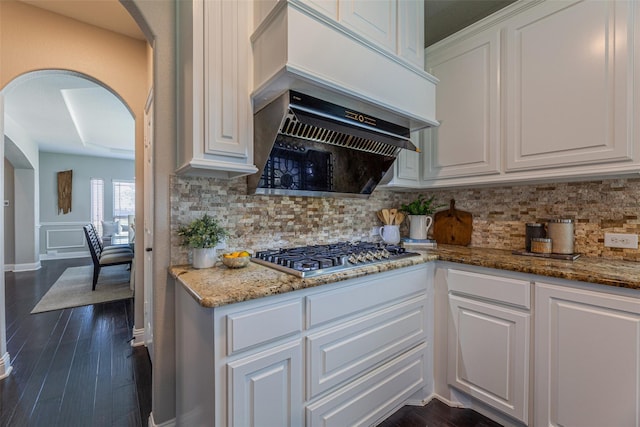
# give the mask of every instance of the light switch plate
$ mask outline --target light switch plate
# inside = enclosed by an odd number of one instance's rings
[[[620,248],[638,249],[638,235],[634,234],[612,233],[605,233],[605,238],[604,243],[605,247]]]

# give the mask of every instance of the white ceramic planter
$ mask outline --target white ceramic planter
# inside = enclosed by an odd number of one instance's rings
[[[193,248],[193,259],[192,263],[193,267],[197,269],[208,268],[212,267],[215,263],[216,259],[215,254],[216,253],[215,248]]]
[[[432,224],[433,220],[432,216],[422,215],[408,215],[409,223],[409,237],[412,239],[420,239],[422,240],[427,239],[428,230]]]

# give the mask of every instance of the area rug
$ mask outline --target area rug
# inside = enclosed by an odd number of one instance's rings
[[[60,277],[36,305],[31,312],[32,314],[62,309],[132,298],[134,293],[129,287],[130,273],[127,265],[110,266],[101,270],[95,291],[92,291],[92,285],[93,265],[74,267],[67,268]]]

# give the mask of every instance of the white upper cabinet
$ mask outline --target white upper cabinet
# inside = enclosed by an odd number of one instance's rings
[[[253,118],[250,99],[250,71],[252,66],[249,35],[252,2],[202,1],[178,1],[179,28],[178,58],[180,62],[178,84],[179,137],[178,146],[178,173],[203,174],[227,178],[255,173],[257,169],[253,164]]]
[[[415,0],[294,0],[310,7],[344,26],[369,42],[422,69],[424,64],[424,2]]]
[[[340,0],[339,5],[339,18],[341,22],[353,29],[369,40],[392,51],[395,51],[396,45],[397,5],[397,0],[380,0],[376,1],[352,0]]]
[[[506,88],[507,107],[505,111],[507,136],[510,142],[507,147],[507,171],[632,160],[633,136],[631,132],[633,85],[632,51],[634,42],[630,26],[633,1],[567,1],[561,2],[546,2],[511,19],[506,27],[506,58],[507,65]]]
[[[562,178],[579,179],[638,172],[640,168],[640,123],[637,107],[640,96],[640,7],[633,1],[568,0],[564,1],[519,1],[425,50],[425,69],[440,80],[436,96],[436,117],[441,124],[439,128],[431,130],[431,144],[425,143],[424,186],[433,187],[543,180]]]
[[[415,64],[422,68],[424,63],[424,2],[413,0],[398,0],[398,54],[403,58],[410,62]]]
[[[429,147],[425,147],[425,178],[451,177],[499,173],[500,161],[500,108],[499,75],[500,34],[497,29],[493,29],[443,48],[430,51],[426,61],[427,70],[439,79],[436,100],[436,112],[440,126],[429,131],[433,140]]]
[[[404,149],[400,151],[396,160],[391,168],[382,180],[382,184],[388,187],[414,188],[418,188],[422,185],[423,151],[423,137],[424,133],[421,131],[411,133],[411,141],[421,152],[417,152]]]

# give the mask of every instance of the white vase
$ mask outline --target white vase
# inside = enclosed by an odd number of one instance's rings
[[[430,216],[424,215],[408,215],[409,225],[409,237],[412,239],[418,239],[422,240],[427,239],[428,231],[434,219]]]
[[[194,268],[199,269],[212,267],[215,263],[216,259],[214,254],[216,253],[215,248],[193,248],[193,260],[192,264]]]
[[[385,243],[394,245],[400,243],[400,234],[398,225],[385,225],[379,228],[378,232],[381,237]]]

